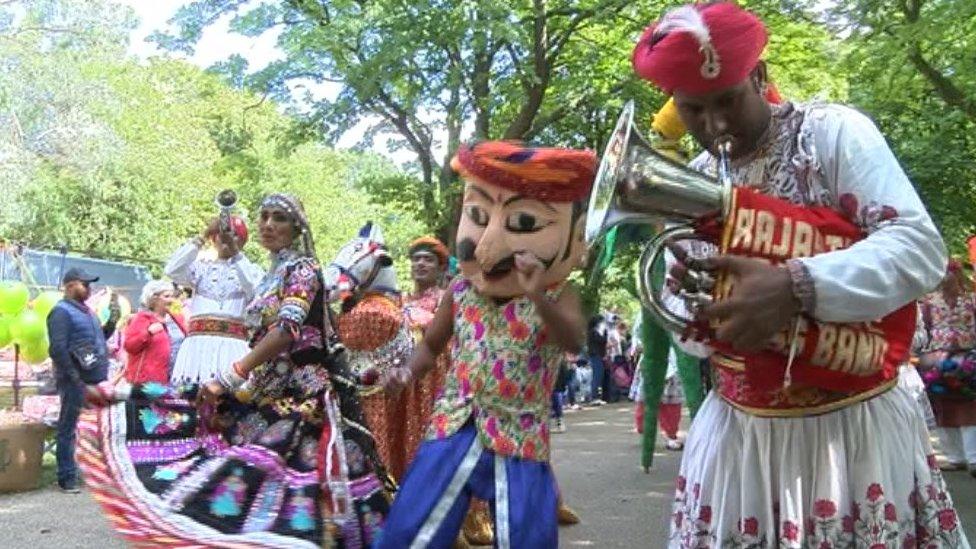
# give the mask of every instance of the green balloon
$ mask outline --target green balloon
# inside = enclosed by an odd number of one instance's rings
[[[49,350],[48,341],[45,339],[42,339],[32,342],[28,345],[21,347],[20,351],[20,355],[23,360],[29,364],[39,364],[48,358],[49,354]]]
[[[0,283],[0,314],[15,315],[21,312],[27,304],[29,297],[29,292],[27,286],[23,283],[19,281],[4,281]]]
[[[41,317],[46,319],[50,312],[61,299],[61,294],[55,291],[45,291],[35,298],[32,304],[33,310],[38,313]]]
[[[32,310],[25,310],[18,315],[13,321],[11,327],[11,334],[15,343],[23,347],[27,347],[39,340],[46,339],[46,324],[45,319]]]
[[[11,318],[0,314],[0,348],[6,347],[8,345],[12,342],[11,325]]]

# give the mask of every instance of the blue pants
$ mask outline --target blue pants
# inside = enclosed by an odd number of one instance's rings
[[[607,395],[602,393],[603,383],[605,372],[603,357],[595,354],[589,355],[589,359],[592,370],[592,378],[591,382],[592,386],[591,391],[591,398],[607,400]]]
[[[578,404],[579,382],[575,371],[568,381],[566,391],[568,402],[571,406],[572,405]]]
[[[489,501],[495,518],[496,548],[545,549],[558,547],[557,518],[557,490],[549,463],[501,456],[483,448],[472,425],[445,439],[426,441],[420,447],[406,475],[393,503],[380,536],[373,544],[373,549],[427,548],[438,549],[452,547],[460,531],[472,496]]]
[[[551,412],[552,417],[556,419],[561,419],[563,416],[563,400],[562,402],[563,393],[554,391],[552,395]]]
[[[57,383],[60,400],[60,410],[56,436],[57,446],[56,450],[57,472],[57,479],[59,484],[63,484],[77,481],[77,468],[75,460],[76,429],[83,402],[83,389],[78,383],[68,379],[59,379]]]

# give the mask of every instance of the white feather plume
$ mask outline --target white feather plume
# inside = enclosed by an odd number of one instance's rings
[[[704,21],[699,10],[690,5],[686,5],[668,12],[662,19],[659,25],[655,30],[655,34],[663,35],[672,32],[686,32],[694,36],[701,46],[709,45],[711,41],[709,30]]]

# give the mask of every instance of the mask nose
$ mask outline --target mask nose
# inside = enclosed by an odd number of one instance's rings
[[[498,262],[506,258],[512,254],[511,246],[509,246],[506,232],[500,221],[496,221],[493,219],[486,228],[475,250],[475,258],[482,270],[487,271],[494,267]]]

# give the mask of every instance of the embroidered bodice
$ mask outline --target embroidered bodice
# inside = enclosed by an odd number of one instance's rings
[[[432,321],[435,313],[445,292],[443,288],[435,286],[415,295],[412,294],[405,299],[404,308],[404,312],[409,323],[413,329],[423,332],[429,325]]]
[[[272,328],[280,328],[291,332],[295,338],[295,344],[290,351],[294,352],[308,348],[323,348],[321,326],[314,322],[305,322],[310,314],[319,317],[312,310],[312,305],[321,287],[319,266],[315,259],[302,256],[293,250],[284,249],[272,258],[272,267],[255,289],[255,297],[246,309],[246,324],[252,332],[252,341],[258,341]]]

